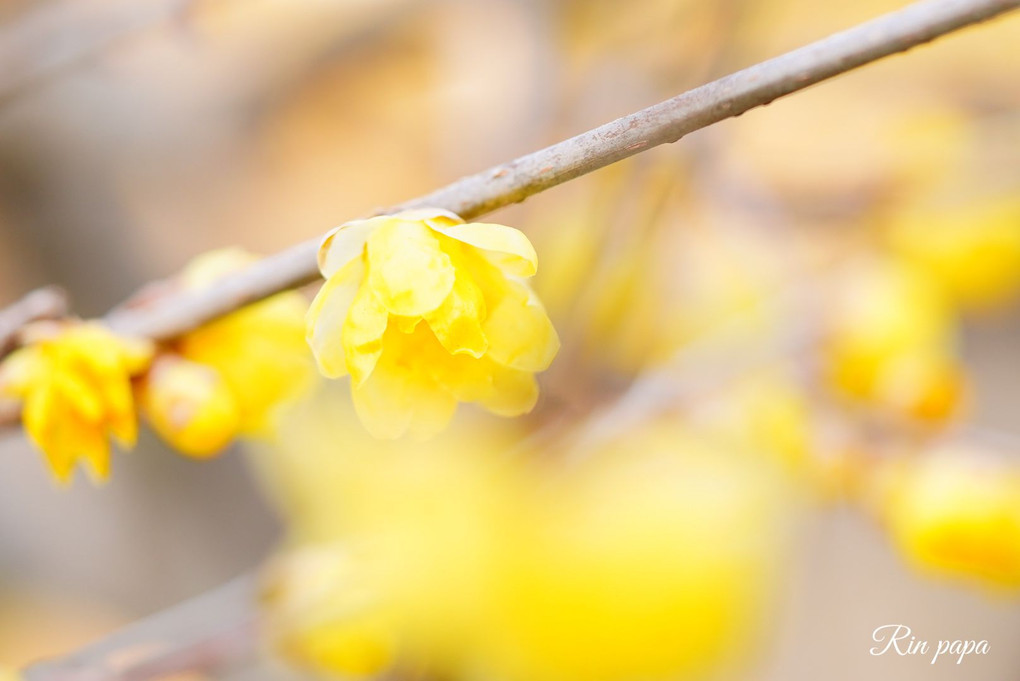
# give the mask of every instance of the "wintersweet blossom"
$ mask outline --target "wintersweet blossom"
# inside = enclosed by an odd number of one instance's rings
[[[148,342],[118,337],[97,322],[42,327],[39,339],[12,354],[3,364],[0,382],[3,391],[23,402],[23,423],[30,440],[43,452],[54,476],[61,482],[68,482],[78,461],[84,461],[93,477],[100,480],[108,477],[110,466],[110,437],[124,448],[132,448],[137,438],[137,424],[131,379],[143,371],[151,361],[152,347]]]
[[[266,436],[271,430],[273,416],[279,406],[296,396],[310,383],[314,370],[304,338],[304,318],[308,302],[302,294],[291,291],[278,294],[240,309],[188,333],[178,340],[173,350],[186,360],[209,367],[220,376],[236,403],[238,435]],[[188,264],[180,276],[184,287],[193,290],[203,289],[229,273],[243,268],[255,260],[255,256],[238,249],[223,249],[203,254]],[[203,443],[208,449],[213,446],[212,441]]]
[[[424,438],[445,428],[460,401],[476,402],[495,414],[512,417],[532,410],[539,393],[534,374],[547,368],[558,350],[560,341],[541,303],[524,280],[537,272],[537,256],[529,240],[518,230],[497,224],[466,223],[451,213],[433,208],[345,223],[328,234],[319,250],[319,268],[326,281],[308,311],[306,336],[323,374],[332,378],[350,375],[354,407],[365,426],[376,437],[396,438],[408,431]]]
[[[893,472],[884,498],[883,509],[894,543],[913,564],[927,572],[951,577],[975,579],[985,584],[1014,588],[1020,587],[1020,468],[977,458],[973,452],[950,452],[923,461],[904,464]]]
[[[151,426],[166,442],[182,453],[195,458],[205,458],[217,454],[237,436],[240,420],[240,408],[237,400],[221,374],[212,367],[189,361],[175,355],[167,354],[157,359],[141,384],[139,395],[140,408]]]

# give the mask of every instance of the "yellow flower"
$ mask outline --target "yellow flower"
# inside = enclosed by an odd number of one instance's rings
[[[312,364],[304,338],[304,316],[307,309],[306,299],[298,292],[285,292],[247,306],[184,335],[177,343],[176,350],[185,359],[214,368],[222,377],[237,403],[239,435],[265,435],[269,431],[271,418],[276,408],[306,387],[312,376]],[[241,269],[255,260],[254,256],[236,249],[225,249],[204,254],[191,262],[182,273],[183,285],[189,289],[202,289],[230,272]]]
[[[1000,307],[1015,299],[1020,289],[1020,202],[1013,197],[971,205],[948,211],[911,211],[897,216],[890,226],[890,239],[897,251],[930,273],[954,301],[961,306],[978,309]]]
[[[358,574],[358,566],[340,545],[330,544],[295,550],[281,556],[270,566],[263,598],[268,613],[266,630],[271,642],[289,660],[310,670],[344,677],[365,678],[377,676],[393,663],[396,654],[393,627],[380,609]]]
[[[409,430],[420,437],[432,435],[449,423],[459,401],[477,402],[495,414],[513,416],[528,412],[537,401],[538,389],[533,373],[546,369],[559,349],[559,339],[542,306],[523,279],[534,275],[538,264],[535,251],[523,233],[501,225],[468,223],[444,211],[428,210],[350,222],[330,232],[319,250],[319,267],[326,280],[307,314],[307,338],[324,376],[335,378],[350,374],[354,407],[365,426],[377,437],[396,438]]]
[[[963,401],[965,387],[961,369],[953,354],[955,320],[951,308],[936,284],[924,271],[891,258],[858,261],[837,282],[839,288],[830,308],[831,332],[828,339],[828,374],[835,387],[845,395],[911,418],[940,423],[954,415]]]
[[[108,478],[110,465],[110,436],[125,449],[134,446],[137,436],[137,425],[131,379],[143,371],[151,360],[152,348],[147,342],[119,338],[97,323],[83,323],[60,327],[36,342],[15,352],[4,362],[1,382],[5,391],[24,401],[23,423],[30,439],[44,454],[55,477],[62,482],[69,481],[77,460],[84,460],[95,479]]]
[[[212,367],[192,362],[173,355],[164,355],[155,361],[140,387],[139,394],[140,409],[156,432],[177,450],[192,457],[203,458],[214,455],[228,445],[237,435],[240,417],[238,401],[220,374]]]
[[[906,463],[904,468],[894,472],[885,497],[884,511],[894,542],[913,564],[926,571],[949,576],[976,578],[988,584],[1020,588],[1020,469],[956,455],[934,457],[926,461]]]

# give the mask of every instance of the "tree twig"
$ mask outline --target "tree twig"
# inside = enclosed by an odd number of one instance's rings
[[[66,292],[58,286],[47,286],[30,292],[16,302],[0,311],[0,358],[6,356],[17,344],[17,338],[21,328],[30,322],[63,317],[68,313],[68,301]]]
[[[450,210],[470,220],[597,169],[662,144],[675,142],[685,135],[886,56],[902,52],[943,35],[1020,7],[1020,0],[922,0],[907,7],[712,82],[549,147],[461,179],[437,191],[382,212],[419,207],[436,207]],[[316,258],[318,239],[306,241],[265,259],[203,291],[179,293],[149,307],[118,311],[106,320],[118,332],[160,339],[173,337],[249,303],[317,279]]]
[[[215,672],[251,653],[257,640],[256,627],[259,613],[257,607],[257,577],[253,574],[248,574],[193,599],[135,623],[96,643],[66,657],[38,663],[24,671],[25,681],[141,681],[189,671]]]

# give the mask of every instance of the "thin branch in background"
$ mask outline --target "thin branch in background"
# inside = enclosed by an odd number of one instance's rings
[[[30,292],[16,302],[0,311],[0,359],[17,347],[19,331],[27,324],[36,321],[62,318],[68,314],[68,297],[64,290],[56,286],[47,286]]]
[[[39,4],[11,23],[0,27],[0,107],[100,55],[143,30],[160,25],[186,12],[194,0],[121,0],[112,6],[98,9],[91,4],[73,0],[58,0]]]
[[[1020,7],[1020,0],[924,0],[730,75],[557,144],[459,180],[428,195],[381,212],[434,206],[450,210],[470,220],[653,147],[677,141],[683,136],[855,68]],[[106,318],[111,327],[122,333],[160,339],[175,337],[219,316],[283,290],[307,284],[317,279],[316,257],[318,238],[292,247],[225,278],[206,290],[178,293],[148,307],[117,311]]]
[[[257,642],[257,595],[258,581],[255,575],[247,574],[209,592],[128,626],[109,637],[66,657],[38,663],[24,671],[25,681],[141,681],[189,671],[214,672],[250,656]]]

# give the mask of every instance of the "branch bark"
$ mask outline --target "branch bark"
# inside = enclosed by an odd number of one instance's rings
[[[68,312],[68,301],[66,291],[56,286],[48,286],[30,292],[16,302],[0,311],[0,360],[16,347],[20,330],[30,322],[64,317]]]
[[[904,8],[735,73],[533,153],[461,179],[430,194],[381,212],[386,213],[408,208],[435,207],[450,210],[470,220],[659,145],[675,142],[685,135],[886,56],[902,52],[946,34],[1018,8],[1020,0],[922,0]],[[152,306],[116,311],[106,318],[111,327],[122,333],[164,339],[177,336],[210,320],[278,292],[317,280],[316,257],[318,239],[306,241],[265,259],[203,291],[176,294]]]

